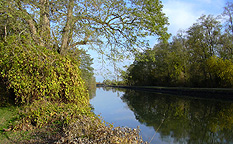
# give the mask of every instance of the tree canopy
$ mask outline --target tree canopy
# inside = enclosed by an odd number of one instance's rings
[[[19,34],[30,35],[31,39],[38,45],[47,47],[49,49],[53,49],[64,55],[69,51],[76,48],[81,45],[88,45],[97,50],[98,52],[103,53],[106,49],[110,51],[109,57],[114,54],[120,55],[125,51],[135,52],[139,48],[146,46],[147,42],[144,38],[147,36],[159,36],[159,39],[166,40],[169,38],[169,34],[166,32],[167,28],[168,20],[162,10],[162,6],[161,1],[157,0],[95,0],[89,1],[83,0],[79,1],[75,0],[66,0],[68,1],[54,0],[2,0],[0,4],[1,21],[5,21],[1,25],[1,33],[2,37],[12,34],[16,32]]]
[[[125,81],[128,85],[145,85],[168,86],[210,87],[233,87],[233,43],[232,38],[233,34],[231,31],[231,14],[227,15],[226,26],[222,26],[219,19],[211,15],[202,15],[188,30],[179,32],[176,36],[174,36],[171,42],[167,43],[159,42],[161,43],[155,45],[153,49],[142,52],[135,60],[133,64],[129,66],[126,72],[122,76]],[[232,9],[232,5],[228,4],[231,7],[225,8],[225,10]]]

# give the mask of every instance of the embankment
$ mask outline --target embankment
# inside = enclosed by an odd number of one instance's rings
[[[201,98],[207,98],[225,100],[229,100],[233,101],[233,89],[231,88],[195,88],[177,87],[164,87],[146,86],[109,86],[111,87],[122,88],[136,90],[146,91],[159,93],[163,93],[176,95],[183,96],[189,96]]]

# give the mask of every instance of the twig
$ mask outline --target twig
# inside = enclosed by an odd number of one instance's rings
[[[165,119],[163,119],[161,123],[157,129],[155,133],[151,139],[149,143],[151,143],[151,142],[160,128],[163,123]]]

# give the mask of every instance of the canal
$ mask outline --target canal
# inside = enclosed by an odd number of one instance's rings
[[[93,108],[94,113],[101,116],[106,122],[113,123],[114,127],[120,126],[134,128],[139,127],[141,131],[140,134],[144,140],[152,143],[153,144],[190,143],[198,144],[199,143],[224,143],[229,144],[233,143],[233,101],[223,101],[211,99],[204,99],[181,96],[176,96],[157,93],[153,93],[141,91],[137,91],[124,89],[106,88],[97,88],[95,94],[91,97],[90,102]]]

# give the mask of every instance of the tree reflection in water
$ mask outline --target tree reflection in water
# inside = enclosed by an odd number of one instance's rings
[[[136,118],[139,122],[148,126],[152,126],[156,132],[157,128],[162,138],[170,137],[174,138],[175,142],[182,143],[195,143],[193,144],[202,143],[233,143],[233,102],[220,101],[214,100],[208,100],[174,96],[168,95],[142,92],[127,90],[123,96],[122,95],[122,100],[127,103],[129,108],[134,112]],[[159,128],[160,124],[162,126]]]

